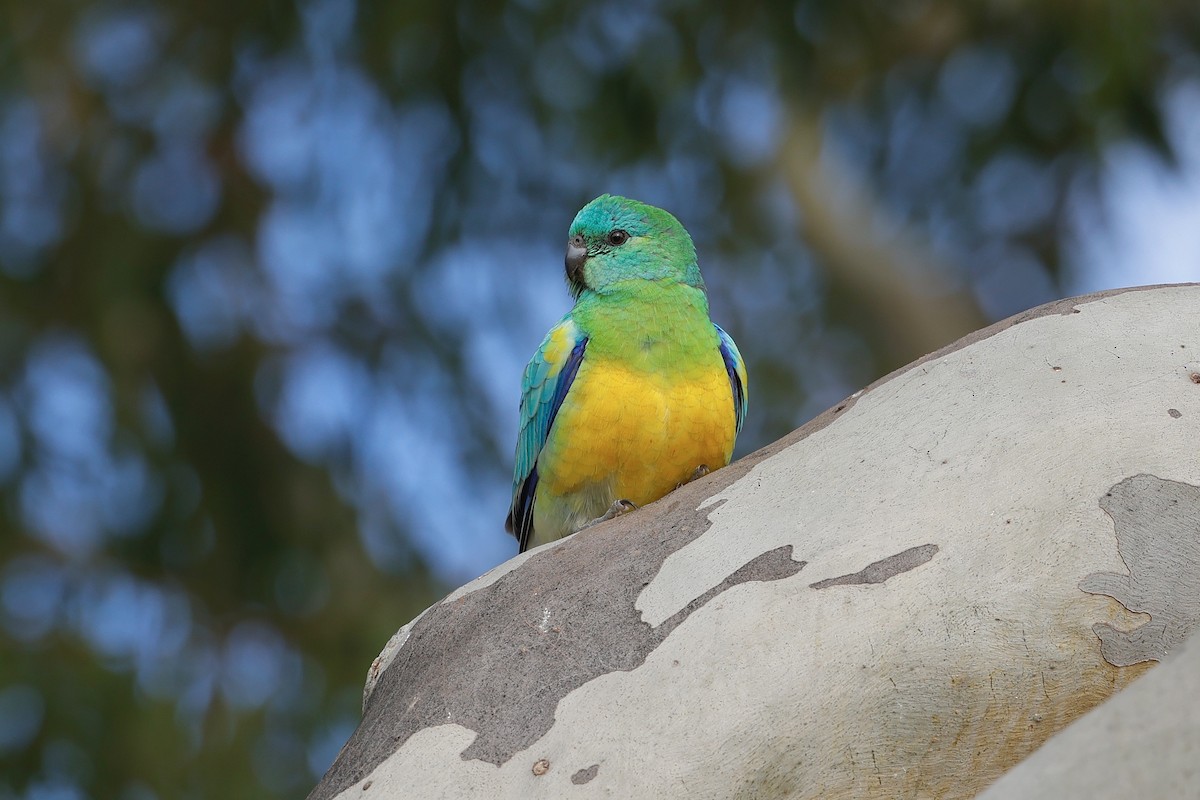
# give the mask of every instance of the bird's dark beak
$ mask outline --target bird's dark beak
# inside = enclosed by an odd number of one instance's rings
[[[584,265],[588,255],[585,242],[581,235],[576,235],[569,238],[565,258],[565,267],[568,280],[574,285],[581,287],[585,286],[584,273]]]

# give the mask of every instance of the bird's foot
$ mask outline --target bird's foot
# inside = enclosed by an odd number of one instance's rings
[[[702,464],[696,467],[696,468],[688,479],[676,485],[676,489],[705,476],[711,472],[710,468],[706,464]]]
[[[637,505],[626,499],[619,499],[614,501],[607,511],[603,515],[584,524],[583,529],[599,523],[610,520],[637,509]]]

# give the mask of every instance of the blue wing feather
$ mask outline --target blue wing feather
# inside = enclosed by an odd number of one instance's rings
[[[733,396],[736,421],[736,431],[740,433],[748,408],[748,385],[747,374],[744,362],[732,338],[718,325],[714,324],[720,340],[719,348],[730,380]]]
[[[518,539],[520,552],[526,549],[533,533],[533,507],[538,482],[537,459],[547,439],[555,417],[565,399],[584,357],[587,338],[568,315],[552,328],[527,366],[524,375],[520,408],[521,427],[516,448],[512,504],[504,527]],[[569,347],[555,346],[555,339],[566,338]]]

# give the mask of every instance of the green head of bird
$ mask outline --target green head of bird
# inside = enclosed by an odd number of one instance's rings
[[[676,218],[665,210],[623,197],[605,194],[592,201],[581,209],[570,226],[565,263],[567,280],[572,297],[578,299],[586,292],[605,294],[630,281],[638,280],[685,284],[704,291],[704,284],[697,264],[696,251],[690,236]]]

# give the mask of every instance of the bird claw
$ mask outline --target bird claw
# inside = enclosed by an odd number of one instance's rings
[[[610,520],[627,513],[636,510],[637,506],[627,499],[619,499],[614,501],[607,511],[601,516],[586,523],[582,528],[586,528],[599,523]]]
[[[629,500],[625,499],[619,499],[614,501],[608,510],[596,521],[606,521],[630,512],[636,510],[637,506]]]
[[[710,468],[704,464],[702,464],[696,467],[696,468],[688,479],[676,485],[676,489],[680,488],[688,483],[692,482],[707,475],[711,472]]]

